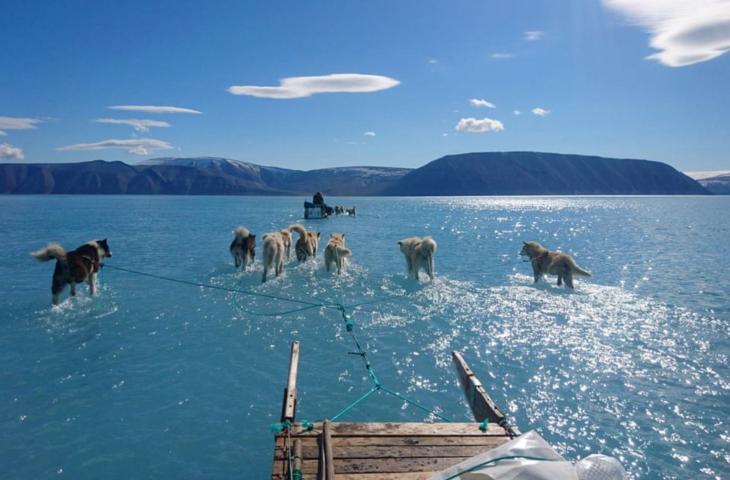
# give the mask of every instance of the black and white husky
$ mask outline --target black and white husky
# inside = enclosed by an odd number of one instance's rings
[[[59,243],[50,243],[46,248],[30,253],[36,259],[43,262],[56,258],[56,263],[52,280],[52,305],[59,305],[59,295],[66,285],[70,285],[71,295],[76,296],[76,284],[86,281],[89,285],[90,294],[94,296],[96,289],[96,280],[100,267],[100,262],[103,258],[112,257],[107,241],[107,239],[91,241],[70,252],[66,252]]]
[[[245,270],[247,266],[253,264],[255,256],[256,239],[256,235],[250,233],[246,228],[239,226],[234,230],[234,238],[230,246],[230,252],[234,259],[235,268],[242,268]]]

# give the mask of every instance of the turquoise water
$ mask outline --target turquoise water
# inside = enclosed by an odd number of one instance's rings
[[[70,478],[266,478],[270,473],[272,445],[271,423],[278,421],[291,340],[301,340],[299,418],[315,420],[331,416],[371,386],[336,311],[317,309],[276,317],[252,316],[248,311],[278,312],[293,305],[234,293],[165,282],[105,268],[99,295],[91,299],[85,286],[78,297],[50,308],[51,264],[38,264],[27,253],[55,240],[72,249],[89,239],[108,237],[114,255],[109,264],[187,280],[292,297],[355,303],[390,295],[402,301],[364,306],[354,310],[351,317],[383,383],[459,421],[472,420],[452,371],[450,351],[461,350],[496,401],[523,431],[536,429],[572,461],[594,452],[617,456],[634,478],[728,478],[730,470],[730,372],[728,367],[730,310],[727,242],[730,237],[730,198],[546,198],[330,199],[330,203],[356,204],[361,216],[307,222],[324,233],[344,231],[354,256],[342,278],[324,273],[322,263],[288,264],[284,276],[261,286],[260,254],[253,272],[235,273],[227,250],[233,228],[240,223],[259,235],[299,220],[303,198],[0,196],[0,237],[4,250],[0,270],[0,477],[13,479]],[[516,256],[524,239],[571,253],[594,277],[578,280],[574,293],[549,284],[531,285],[530,267]],[[396,239],[429,233],[438,240],[435,282],[415,284],[406,279]],[[422,421],[429,415],[382,394],[358,406],[344,420]]]

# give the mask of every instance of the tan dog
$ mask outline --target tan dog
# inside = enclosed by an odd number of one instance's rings
[[[529,257],[532,265],[535,284],[546,274],[558,275],[557,285],[560,286],[564,280],[567,287],[574,288],[573,277],[576,275],[591,276],[591,273],[579,267],[571,256],[558,251],[551,252],[547,249],[537,242],[532,241],[530,242],[523,242],[523,246],[520,252],[520,255]]]
[[[351,251],[345,247],[345,233],[332,233],[324,252],[325,269],[329,272],[332,266],[336,265],[338,274],[340,274],[343,267],[346,262],[346,257],[351,255]]]
[[[409,277],[417,280],[421,269],[425,270],[430,279],[433,280],[434,276],[434,256],[437,246],[435,241],[432,237],[428,236],[423,238],[417,237],[412,237],[401,240],[397,242],[406,260],[407,270]]]
[[[284,263],[286,252],[286,236],[280,231],[268,233],[263,236],[263,270],[262,283],[266,282],[268,270],[273,267],[276,278],[283,272]]]
[[[279,233],[281,234],[285,249],[285,256],[286,260],[290,259],[291,241],[292,236],[291,235],[291,230],[287,228],[288,229],[282,229]]]
[[[318,248],[320,236],[320,232],[310,231],[306,231],[302,225],[298,224],[295,224],[289,227],[289,230],[297,232],[299,236],[295,246],[295,250],[296,256],[299,262],[303,262],[310,258],[315,258]]]

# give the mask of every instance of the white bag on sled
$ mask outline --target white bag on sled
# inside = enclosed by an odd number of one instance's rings
[[[430,477],[428,480],[594,480],[623,480],[625,477],[623,469],[614,458],[594,455],[588,457],[579,463],[577,468],[563,458],[535,431],[531,431],[489,451],[471,458]],[[615,464],[608,465],[607,460],[612,460]]]

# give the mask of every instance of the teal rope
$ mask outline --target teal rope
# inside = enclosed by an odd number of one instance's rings
[[[322,307],[331,306],[330,304],[316,303],[303,300],[295,299],[247,290],[202,283],[168,277],[124,268],[105,264],[105,268],[122,271],[161,280],[188,285],[236,293],[240,293],[255,296],[305,305],[312,307]]]
[[[451,422],[451,420],[429,408],[394,391],[382,386],[367,356],[367,351],[363,348],[354,332],[354,325],[346,310],[373,304],[408,300],[408,298],[392,296],[348,305],[334,302],[318,303],[235,288],[178,279],[174,278],[111,265],[105,265],[106,268],[152,278],[186,285],[254,296],[304,305],[301,307],[279,312],[258,312],[243,309],[244,313],[257,316],[274,317],[300,312],[316,308],[328,308],[340,311],[346,330],[350,335],[358,351],[352,353],[360,356],[374,386],[366,393],[346,407],[332,418],[333,421],[345,414],[374,393],[380,390],[441,419],[447,422]],[[275,423],[274,428],[283,426]]]
[[[450,419],[424,406],[418,402],[410,399],[400,394],[385,387],[380,388],[386,393],[396,397],[404,401],[409,404],[414,406],[420,409],[441,419],[446,422],[452,422]]]
[[[347,406],[339,412],[334,416],[332,417],[331,421],[334,421],[348,412],[361,402],[380,389],[382,387],[374,386],[369,391]]]
[[[469,468],[463,471],[448,477],[443,480],[451,480],[459,477],[464,474],[472,472],[481,468],[500,461],[507,460],[518,459],[522,459],[538,461],[561,461],[558,459],[551,459],[542,457],[538,457],[523,455],[514,455],[510,456],[505,456],[496,458],[482,463]]]

